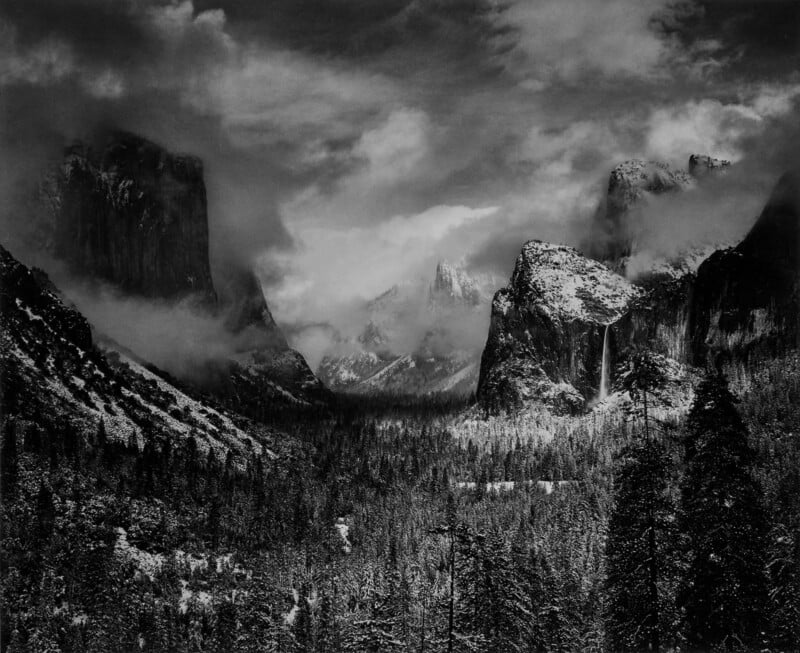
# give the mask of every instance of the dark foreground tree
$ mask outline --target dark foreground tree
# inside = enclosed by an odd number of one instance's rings
[[[610,519],[607,549],[607,576],[606,631],[610,651],[656,651],[675,640],[676,627],[675,592],[678,577],[677,550],[676,506],[670,481],[673,469],[671,457],[667,447],[656,439],[635,443],[623,451],[621,468],[618,473],[615,503]]]
[[[634,404],[634,414],[642,424],[642,438],[623,450],[616,480],[615,504],[610,518],[607,551],[607,577],[606,630],[610,650],[642,650],[659,651],[662,645],[675,638],[675,599],[677,547],[676,508],[672,484],[673,466],[669,450],[663,442],[660,426],[648,409],[650,395],[666,381],[660,362],[648,350],[635,350],[629,353],[627,364],[620,372],[618,384],[630,394]]]
[[[766,610],[768,594],[765,567],[767,522],[762,503],[762,495],[752,472],[755,454],[748,442],[748,433],[735,407],[735,400],[722,375],[709,375],[700,383],[689,415],[687,436],[685,441],[687,466],[682,488],[682,528],[689,537],[689,565],[682,596],[686,617],[686,637],[690,647],[699,650],[751,650],[762,647],[768,624]]]

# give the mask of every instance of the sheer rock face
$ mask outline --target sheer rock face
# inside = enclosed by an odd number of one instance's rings
[[[132,134],[114,132],[100,152],[83,145],[75,145],[69,149],[55,188],[53,245],[55,255],[64,260],[73,271],[81,275],[110,282],[127,292],[153,297],[172,299],[194,294],[209,302],[214,302],[214,293],[208,255],[209,243],[206,198],[202,162],[196,157],[171,154],[155,144]]]
[[[326,403],[330,398],[330,393],[313,373],[301,354],[290,348],[284,335],[276,323],[267,305],[261,285],[255,274],[249,272],[238,275],[226,287],[225,295],[231,298],[223,308],[226,315],[226,328],[236,336],[237,349],[231,357],[229,370],[223,384],[224,392],[236,396],[244,406],[257,406],[265,394],[276,397],[280,403],[281,396],[290,403]]]
[[[637,222],[641,217],[639,212],[647,201],[648,196],[686,191],[710,175],[723,173],[731,164],[727,161],[702,154],[694,154],[689,157],[687,172],[671,169],[666,163],[631,161],[618,165],[610,175],[607,200],[595,219],[605,230],[607,247],[599,256],[613,269],[629,277],[643,292],[628,312],[611,330],[610,339],[612,352],[632,345],[648,348],[679,363],[691,363],[694,358],[690,330],[691,305],[697,271],[702,262],[722,245],[718,243],[694,243],[667,257],[647,252],[642,243],[636,243]]]
[[[598,392],[606,325],[616,323],[643,292],[602,264],[584,257],[573,248],[535,241],[526,244],[519,256],[509,285],[495,293],[489,335],[482,357],[477,397],[486,407],[495,410],[522,408],[538,402],[562,412],[579,412]]]
[[[698,365],[730,359],[744,363],[752,357],[773,356],[787,349],[800,346],[800,199],[800,180],[797,173],[788,173],[781,178],[753,228],[737,247],[716,252],[699,267],[691,307],[691,330],[693,362]]]
[[[677,278],[654,277],[635,284],[642,290],[642,294],[631,306],[629,311],[616,323],[611,331],[611,338],[613,355],[611,360],[616,360],[616,352],[627,347],[639,347],[648,349],[680,363],[690,363],[692,358],[690,335],[690,307],[695,278],[694,273],[689,273]]]

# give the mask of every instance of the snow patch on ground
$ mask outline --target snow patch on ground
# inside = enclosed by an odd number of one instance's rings
[[[541,480],[527,480],[520,483],[513,481],[501,481],[487,482],[484,490],[488,493],[500,493],[513,491],[517,486],[526,487],[535,487],[546,495],[552,494],[555,489],[568,488],[576,485],[578,481],[564,480],[559,481]],[[455,482],[454,487],[461,490],[475,490],[478,486],[476,482]]]
[[[342,541],[342,548],[343,552],[349,554],[352,550],[352,544],[349,539],[349,525],[346,524],[345,519],[341,517],[337,519],[334,527]]]

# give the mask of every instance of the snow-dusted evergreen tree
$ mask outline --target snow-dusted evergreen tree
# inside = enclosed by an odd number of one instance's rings
[[[726,380],[720,374],[710,374],[699,384],[687,424],[686,451],[686,471],[682,486],[681,516],[682,526],[689,537],[689,564],[682,599],[686,615],[686,637],[690,646],[700,649],[753,650],[762,646],[767,625],[767,590],[765,563],[767,522],[763,508],[761,491],[752,474],[755,454],[748,442],[748,432],[735,407],[736,400],[729,390]]]
[[[796,455],[787,459],[785,464],[789,467],[778,485],[777,507],[781,518],[774,518],[768,566],[771,580],[771,605],[773,612],[773,621],[780,644],[789,650],[800,649],[800,503],[798,499],[800,495],[800,458]]]
[[[486,538],[481,552],[484,578],[483,597],[484,608],[483,617],[484,636],[487,642],[487,651],[494,653],[521,651],[526,650],[525,644],[533,617],[529,602],[530,595],[526,590],[524,579],[517,573],[509,546],[499,530],[493,529]]]
[[[646,349],[634,349],[629,352],[626,363],[618,373],[618,383],[620,387],[628,392],[634,403],[634,415],[640,417],[644,430],[645,438],[649,439],[655,426],[650,411],[650,396],[665,380],[665,375],[656,356]]]
[[[401,625],[404,617],[398,609],[397,595],[395,593],[398,588],[387,581],[391,578],[400,578],[392,574],[377,579],[372,589],[369,604],[364,613],[354,620],[343,639],[343,650],[370,653],[381,653],[395,651],[402,651],[407,644],[402,638]]]
[[[606,556],[607,577],[606,586],[606,636],[610,650],[657,650],[675,640],[676,627],[675,590],[679,572],[677,550],[679,534],[676,527],[676,505],[670,482],[673,467],[672,458],[666,446],[657,440],[651,439],[635,443],[623,451],[616,481],[615,503],[610,520]]]

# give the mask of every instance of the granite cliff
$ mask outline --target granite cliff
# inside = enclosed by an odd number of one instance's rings
[[[193,156],[172,154],[158,145],[128,132],[111,132],[100,147],[77,143],[67,149],[62,167],[48,178],[43,193],[49,208],[44,241],[55,257],[63,262],[75,278],[108,283],[126,295],[162,301],[190,301],[199,312],[222,320],[238,346],[226,360],[209,360],[200,380],[190,379],[236,404],[236,408],[257,412],[259,403],[312,403],[328,401],[329,395],[298,352],[291,350],[268,308],[259,280],[245,261],[240,270],[227,270],[228,280],[219,295],[212,279],[209,255],[209,229],[202,161]]]

